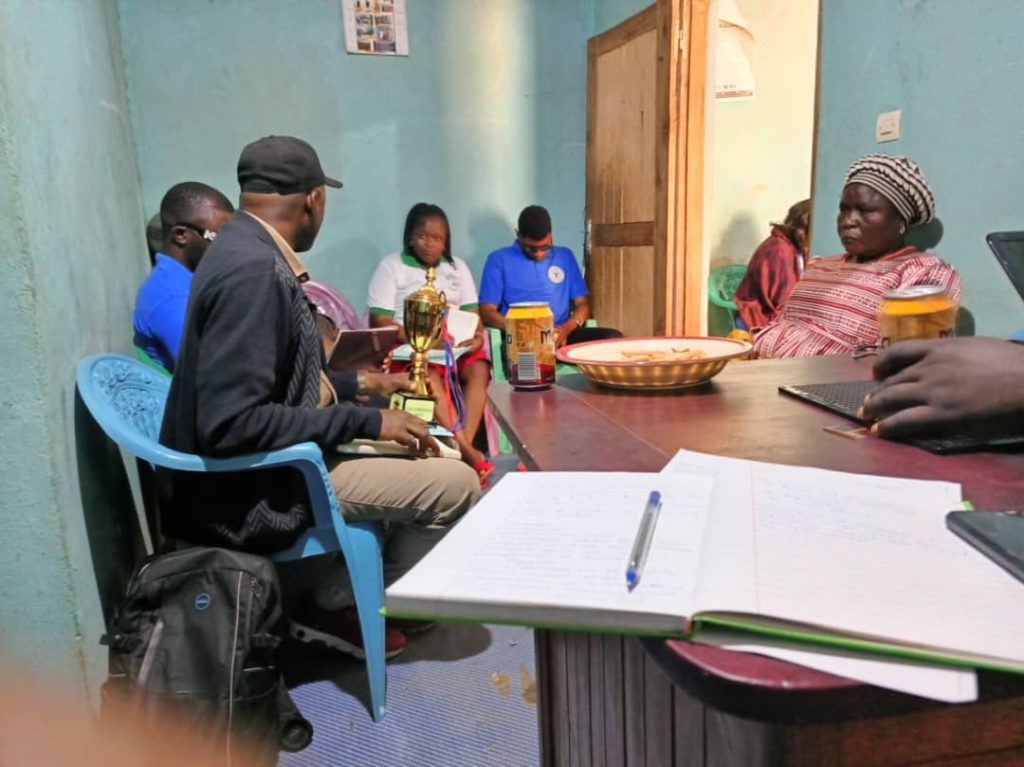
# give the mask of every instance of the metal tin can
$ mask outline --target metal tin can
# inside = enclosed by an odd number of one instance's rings
[[[555,382],[555,367],[556,363],[553,313],[548,305],[542,302],[512,303],[507,311],[504,338],[504,346],[510,383],[517,389],[541,389],[550,387]]]
[[[918,285],[890,291],[885,294],[879,312],[879,346],[884,348],[895,342],[913,339],[938,339],[954,335],[957,310],[957,306],[942,286],[934,285]]]

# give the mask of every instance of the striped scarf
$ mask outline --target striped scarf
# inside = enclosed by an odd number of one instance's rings
[[[319,408],[337,402],[337,397],[324,372],[325,364],[324,350],[315,318],[315,309],[300,285],[309,279],[308,272],[290,245],[275,228],[250,212],[245,212],[255,220],[270,234],[283,259],[275,259],[275,270],[278,278],[288,290],[291,297],[290,311],[291,327],[296,331],[296,356],[287,385],[284,405]]]
[[[317,408],[321,402],[321,380],[324,364],[324,352],[313,311],[298,280],[286,263],[279,259],[275,259],[275,271],[278,278],[288,286],[291,298],[290,307],[291,326],[296,338],[296,351],[291,373],[287,382],[284,405]]]

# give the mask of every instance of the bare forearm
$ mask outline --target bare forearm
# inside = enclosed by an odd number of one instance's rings
[[[481,305],[479,308],[479,314],[485,326],[496,328],[501,330],[505,330],[505,317],[498,310],[496,306],[492,305]]]
[[[371,328],[394,326],[398,328],[398,339],[399,343],[406,343],[407,339],[404,328],[402,325],[395,321],[393,317],[381,315],[370,314],[369,323]]]
[[[585,297],[576,299],[574,303],[574,307],[570,315],[570,320],[576,319],[580,325],[587,321],[591,316],[591,311],[588,300]]]

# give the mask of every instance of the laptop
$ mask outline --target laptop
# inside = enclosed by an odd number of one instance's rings
[[[778,388],[781,393],[804,400],[860,423],[866,423],[856,416],[865,397],[878,386],[876,381],[851,381],[817,384],[783,385]],[[908,439],[902,441],[937,454],[948,454],[1005,448],[1024,447],[1024,436],[996,439],[987,439],[963,435],[959,436],[951,436],[923,439]]]
[[[1024,300],[1024,231],[1017,231],[1013,232],[996,232],[986,235],[986,242],[1020,295]]]
[[[784,385],[779,387],[780,392],[812,403],[855,421],[863,423],[857,414],[866,396],[877,387],[877,383],[871,380],[798,385]],[[986,237],[986,242],[1020,295],[1024,300],[1024,231],[990,233]],[[951,436],[939,438],[904,440],[908,443],[939,454],[965,452],[998,448],[1024,446],[1024,436],[991,440],[967,436]]]

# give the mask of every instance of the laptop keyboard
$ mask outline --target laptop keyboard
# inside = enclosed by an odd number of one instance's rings
[[[811,402],[855,421],[863,422],[857,414],[866,396],[878,386],[875,381],[849,381],[821,384],[787,385],[778,387],[780,392]],[[955,436],[921,439],[909,439],[904,441],[934,453],[945,454],[997,448],[1014,448],[1024,446],[1024,436],[991,440],[977,437]]]
[[[877,387],[877,383],[873,381],[851,381],[833,383],[779,386],[780,391],[812,402],[854,420],[860,421],[857,414],[866,396]]]

